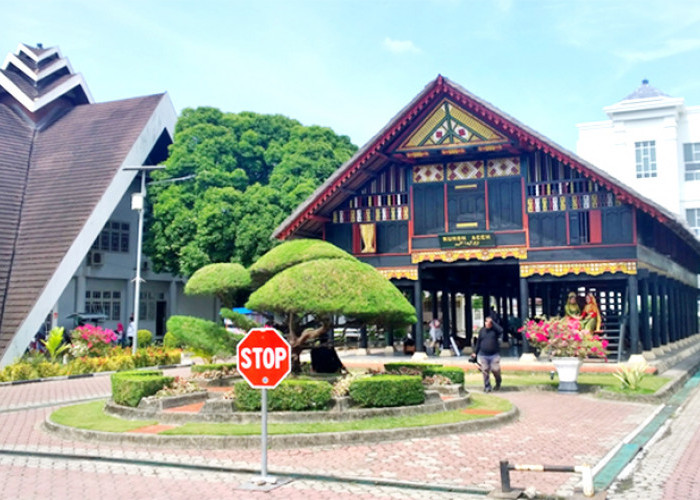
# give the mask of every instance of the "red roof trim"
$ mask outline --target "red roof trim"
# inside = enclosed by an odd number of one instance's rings
[[[559,161],[581,172],[585,176],[612,191],[618,199],[646,212],[664,224],[669,222],[669,218],[654,208],[628,193],[620,187],[597,174],[571,156],[535,136],[531,133],[448,84],[440,74],[411,108],[393,122],[389,129],[372,143],[359,158],[347,165],[345,170],[324,192],[320,193],[307,209],[293,220],[286,229],[277,234],[279,239],[285,239],[309,219],[319,206],[325,201],[361,167],[375,155],[380,152],[380,148],[396,137],[436,96],[444,94],[499,128],[507,134],[548,154]]]

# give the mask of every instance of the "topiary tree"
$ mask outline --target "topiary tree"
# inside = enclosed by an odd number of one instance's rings
[[[362,263],[336,247],[337,258],[320,258],[292,265],[274,275],[262,286],[251,294],[245,307],[260,311],[270,311],[285,315],[288,322],[289,340],[292,347],[293,365],[296,371],[300,367],[299,356],[309,342],[332,330],[335,316],[343,316],[367,323],[380,324],[388,328],[403,325],[408,325],[416,322],[415,310],[397,288],[370,265]],[[313,316],[316,326],[299,330],[297,320],[305,316]],[[283,255],[291,255],[289,248],[293,248],[294,240],[274,248]],[[313,257],[319,253],[309,252]]]
[[[187,295],[214,295],[220,300],[223,307],[232,308],[250,291],[251,280],[249,271],[241,265],[236,263],[217,263],[203,266],[194,273],[188,280],[184,290]]]
[[[254,285],[260,286],[281,271],[300,263],[320,259],[344,259],[359,262],[356,258],[332,244],[322,240],[310,239],[299,239],[288,241],[273,248],[254,263],[249,269],[250,275]]]

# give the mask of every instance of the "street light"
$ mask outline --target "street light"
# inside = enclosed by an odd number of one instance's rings
[[[136,166],[134,167],[125,167],[124,170],[137,170],[141,172],[141,183],[140,192],[132,193],[131,204],[131,209],[137,211],[139,216],[138,225],[137,248],[136,273],[134,281],[134,300],[133,313],[134,317],[133,326],[134,335],[132,343],[132,354],[136,354],[138,346],[138,329],[140,309],[140,288],[142,280],[141,275],[142,248],[143,232],[143,225],[146,191],[146,172],[165,168],[165,166]]]
[[[134,320],[134,336],[132,344],[132,354],[136,354],[138,346],[138,328],[140,309],[140,286],[142,281],[141,276],[142,247],[143,233],[143,224],[146,193],[146,172],[156,170],[160,170],[165,168],[165,166],[155,165],[157,166],[143,166],[125,167],[124,170],[137,170],[141,172],[141,187],[139,192],[132,193],[131,204],[131,209],[137,211],[139,215],[137,245],[136,275],[134,281],[134,304],[133,308]],[[149,182],[148,185],[176,182],[192,179],[196,176],[193,174],[182,177]]]

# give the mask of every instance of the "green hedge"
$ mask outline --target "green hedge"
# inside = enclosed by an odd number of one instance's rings
[[[349,395],[356,404],[362,407],[387,407],[417,405],[423,403],[425,399],[424,389],[421,376],[403,375],[379,375],[371,377],[358,379],[352,382],[349,388]]]
[[[222,363],[210,364],[192,365],[190,370],[194,373],[200,373],[208,371],[235,371],[237,367],[237,362],[232,362],[230,363]]]
[[[284,380],[274,389],[268,391],[268,411],[290,411],[327,410],[332,397],[332,385],[325,381],[303,380]],[[261,409],[261,390],[251,388],[246,381],[234,383],[235,403],[236,408],[241,411],[257,411]]]
[[[150,370],[148,371],[131,371],[115,373],[111,375],[112,394],[113,400],[118,404],[134,407],[138,405],[141,399],[152,395],[173,382],[174,377],[168,376],[164,376],[160,370]]]
[[[385,372],[393,374],[398,374],[402,372],[407,370],[416,371],[420,371],[424,378],[427,370],[431,370],[444,366],[440,364],[425,363],[411,362],[393,362],[391,363],[385,363],[384,368]]]
[[[453,366],[434,366],[436,367],[427,369],[423,372],[423,376],[427,377],[435,375],[439,375],[444,376],[448,378],[455,384],[464,384],[465,376],[463,369],[459,367]]]

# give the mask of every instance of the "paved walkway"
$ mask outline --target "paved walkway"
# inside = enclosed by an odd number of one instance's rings
[[[250,480],[260,472],[260,450],[184,450],[63,440],[45,433],[40,426],[48,414],[65,402],[106,396],[109,392],[109,376],[89,378],[0,387],[0,473],[3,498],[38,499],[91,498],[205,499],[212,498],[330,498],[484,498],[476,493],[492,490],[499,485],[498,463],[505,458],[513,462],[570,465],[586,463],[595,464],[654,413],[657,405],[601,400],[588,395],[568,395],[545,391],[505,392],[501,393],[520,408],[520,419],[501,428],[435,438],[410,439],[386,443],[268,451],[269,474],[292,477],[293,481],[266,492],[246,490]],[[698,424],[690,420],[681,426],[687,434],[672,446],[679,459],[674,460],[661,453],[671,479],[659,484],[654,497],[627,490],[631,498],[697,498],[695,473],[700,465],[700,443]],[[513,486],[532,487],[545,494],[570,494],[578,481],[577,475],[513,472],[510,479]],[[694,412],[700,410],[700,397],[696,390],[687,407]],[[633,487],[651,488],[651,484],[633,480]],[[678,471],[686,462],[694,466],[683,474]],[[655,446],[665,447],[661,439]]]

